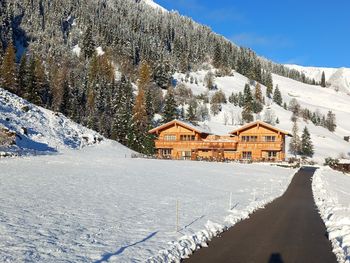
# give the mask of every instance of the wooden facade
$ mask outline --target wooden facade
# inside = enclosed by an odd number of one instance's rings
[[[285,159],[285,137],[292,134],[260,121],[253,122],[233,131],[228,136],[221,136],[215,135],[199,127],[178,120],[174,120],[151,130],[149,132],[158,136],[154,143],[157,150],[157,156],[161,158],[191,160],[239,160],[266,161],[281,161]]]

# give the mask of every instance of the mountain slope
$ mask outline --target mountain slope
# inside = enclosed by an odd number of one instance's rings
[[[278,85],[283,97],[283,101],[288,104],[293,99],[297,99],[302,108],[307,108],[313,111],[319,110],[320,113],[325,114],[331,109],[336,115],[337,127],[335,132],[333,133],[320,126],[316,126],[310,121],[305,121],[300,117],[298,123],[300,135],[305,126],[309,129],[315,149],[315,154],[313,159],[322,164],[324,159],[330,156],[336,158],[340,156],[345,156],[349,157],[350,149],[350,143],[346,142],[343,138],[350,135],[350,123],[347,121],[350,115],[349,97],[332,89],[323,88],[319,86],[305,84],[288,78],[273,74],[273,81],[274,85]],[[210,119],[199,124],[207,127],[214,133],[219,134],[227,134],[234,129],[241,125],[241,117],[242,109],[228,102],[227,104],[222,104],[222,111],[217,115],[210,114]],[[245,84],[251,82],[248,78],[234,71],[234,76],[218,77],[215,78],[215,83],[219,90],[223,91],[227,98],[233,93],[243,92]],[[291,120],[292,112],[284,109],[266,98],[267,104],[260,115],[255,115],[255,119],[259,118],[264,120],[264,116],[267,111],[271,112],[279,122],[276,126],[285,130],[292,131],[293,124]],[[215,91],[208,91],[204,83],[204,78],[208,71],[202,70],[203,71],[193,72],[189,75],[198,80],[198,84],[187,82],[181,80],[186,80],[186,74],[177,73],[173,76],[178,82],[184,84],[191,89],[194,95],[204,94],[208,93],[209,99],[214,95]],[[289,149],[289,138],[287,138],[287,153]],[[265,96],[266,87],[262,85],[263,93]],[[210,109],[210,103],[206,106]],[[292,157],[289,153],[287,156]]]
[[[325,74],[326,80],[330,87],[336,90],[341,91],[346,93],[350,93],[350,68],[336,68],[314,67],[307,67],[296,65],[286,65],[288,68],[297,70],[300,72],[305,74],[305,76],[314,79],[318,82],[322,81],[321,80],[322,72],[326,73]]]

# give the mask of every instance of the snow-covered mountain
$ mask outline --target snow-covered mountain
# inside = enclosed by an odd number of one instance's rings
[[[13,94],[0,88],[0,125],[16,133],[16,145],[5,151],[12,151],[20,154],[31,153],[39,154],[56,152],[67,148],[74,149],[87,145],[95,143],[105,139],[101,135],[72,121],[61,114],[36,106]]]
[[[325,74],[326,80],[330,87],[336,90],[348,93],[350,93],[350,68],[335,68],[313,67],[307,67],[296,65],[284,65],[289,68],[297,70],[300,72],[304,73],[306,77],[313,79],[318,82],[321,80],[322,72],[326,73]]]

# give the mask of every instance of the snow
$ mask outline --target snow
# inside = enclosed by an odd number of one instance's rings
[[[74,55],[75,53],[77,57],[80,57],[81,51],[81,49],[78,44],[74,46],[72,52],[73,50]]]
[[[101,46],[100,46],[96,48],[97,55],[100,56],[104,55],[105,53],[102,48]]]
[[[295,170],[266,165],[154,160],[129,158],[132,152],[119,144],[109,141],[105,141],[100,144],[77,151],[66,149],[61,154],[0,160],[0,262],[139,262],[147,260],[151,262],[179,262],[179,257],[184,257],[200,245],[204,246],[209,239],[226,228],[247,217],[250,213],[281,195],[287,187]],[[176,233],[176,203],[177,199],[179,203],[179,231]]]
[[[164,12],[168,11],[163,7],[156,3],[152,0],[142,0],[140,1],[151,7],[155,9],[157,9],[163,12]]]
[[[330,240],[333,246],[333,251],[337,256],[339,263],[349,263],[350,261],[350,205],[350,195],[349,191],[350,187],[350,175],[335,171],[328,167],[323,167],[316,172],[314,176],[312,185],[315,201],[320,211],[321,216],[324,221],[328,231]]]
[[[273,74],[273,80],[274,86],[278,85],[283,97],[283,101],[288,104],[294,97],[298,101],[303,108],[307,108],[314,111],[319,110],[322,114],[326,114],[331,109],[336,115],[337,128],[334,134],[323,127],[317,126],[310,122],[306,122],[300,117],[298,123],[300,135],[305,126],[309,129],[315,150],[313,160],[322,164],[327,157],[339,158],[341,156],[350,157],[350,144],[344,140],[344,136],[350,136],[350,112],[349,101],[350,97],[342,92],[338,92],[333,89],[323,88],[319,86],[309,85],[287,78]],[[239,121],[242,109],[232,104],[228,103],[222,105],[222,111],[216,116],[210,114],[210,120],[198,124],[205,126],[214,134],[224,135],[241,126]],[[236,93],[243,92],[245,84],[250,83],[250,79],[234,71],[233,76],[216,77],[214,81],[219,90],[223,91],[228,99],[232,92]],[[198,84],[185,82],[187,74],[175,73],[174,78],[177,83],[183,83],[192,90],[194,95],[199,95],[203,93],[208,93],[209,98],[213,95],[215,91],[209,91],[205,86],[204,79],[209,70],[202,70],[189,73],[193,78],[198,80]],[[275,115],[279,119],[280,123],[275,125],[278,128],[291,132],[293,124],[291,120],[292,113],[269,101],[268,104],[260,115],[262,121],[268,107]],[[287,157],[292,155],[288,155],[289,143],[289,138],[287,138]],[[262,85],[262,91],[265,96],[266,88]],[[210,70],[215,73],[215,68]],[[209,110],[210,104],[206,104]],[[225,118],[228,120],[225,126]],[[254,117],[259,118],[259,116]]]
[[[330,87],[346,93],[350,93],[350,68],[336,68],[314,67],[305,67],[297,65],[285,65],[289,68],[294,69],[301,72],[305,74],[305,76],[315,80],[319,82],[320,81],[321,81],[322,72],[325,72],[326,81],[332,86]]]
[[[31,104],[25,100],[0,88],[0,126],[3,126],[12,131],[16,132],[17,136],[16,141],[17,146],[7,149],[0,149],[0,150],[14,151],[18,154],[41,154],[54,153],[65,148],[77,149],[83,146],[94,143],[103,139],[99,134],[74,122],[62,115]]]

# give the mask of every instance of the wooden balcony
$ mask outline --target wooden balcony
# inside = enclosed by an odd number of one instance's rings
[[[261,141],[257,141],[255,142],[239,142],[239,149],[243,150],[247,149],[256,149],[274,151],[281,151],[283,148],[284,143],[282,141],[270,142]]]
[[[233,150],[237,149],[237,142],[233,141],[232,142],[228,141],[173,141],[155,140],[155,147],[158,148],[174,148],[193,149],[191,150],[200,149],[222,149],[222,150],[226,149]]]

